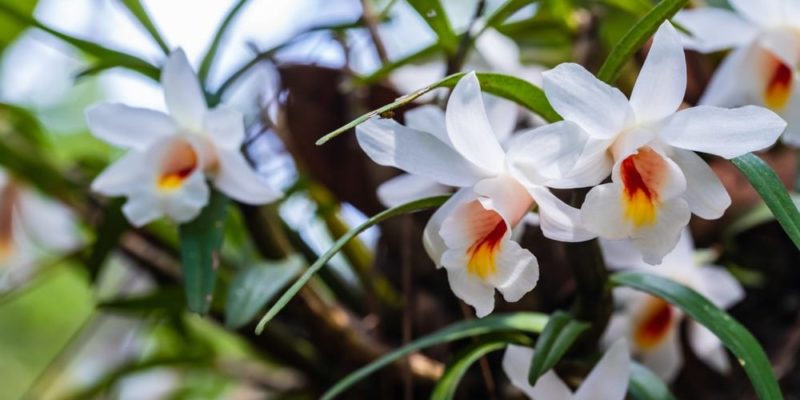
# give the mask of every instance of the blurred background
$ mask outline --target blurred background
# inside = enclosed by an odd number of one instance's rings
[[[430,213],[397,218],[370,229],[345,248],[260,336],[253,334],[254,320],[287,283],[346,231],[385,208],[375,193],[378,185],[399,172],[369,162],[349,133],[319,148],[314,141],[360,115],[458,70],[477,69],[509,73],[537,82],[540,72],[564,61],[576,61],[595,71],[611,47],[654,4],[647,0],[585,0],[525,2],[514,12],[492,21],[491,17],[506,1],[451,0],[442,2],[453,31],[460,34],[490,24],[499,41],[469,45],[449,58],[423,17],[406,0],[141,0],[142,5],[170,48],[183,47],[194,66],[199,66],[225,16],[235,5],[243,5],[220,44],[217,61],[208,71],[207,86],[246,114],[248,130],[247,153],[265,179],[289,193],[280,203],[261,207],[231,206],[225,229],[222,266],[212,314],[203,318],[185,311],[175,225],[162,221],[137,230],[129,227],[119,213],[120,202],[94,196],[88,189],[90,181],[121,153],[88,134],[83,111],[95,102],[110,101],[163,110],[165,106],[158,82],[133,71],[104,65],[102,55],[55,37],[63,33],[161,66],[166,56],[134,17],[124,0],[0,0],[0,164],[36,191],[69,207],[78,223],[78,244],[67,251],[45,253],[21,268],[0,270],[0,399],[295,399],[314,398],[345,374],[406,342],[473,315],[450,291],[444,272],[435,269],[418,239]],[[747,182],[729,162],[709,159],[735,200],[722,221],[692,221],[696,242],[715,263],[727,267],[744,285],[749,296],[729,311],[766,346],[788,398],[800,397],[800,368],[795,364],[800,345],[800,255]],[[446,362],[470,341],[429,348],[407,362],[391,366],[346,394],[345,398],[425,398]],[[569,245],[545,239],[536,227],[525,230],[523,243],[535,252],[544,271],[537,289],[515,304],[498,303],[498,311],[534,310],[546,312],[568,308],[574,297]],[[752,398],[750,386],[739,368],[727,376],[715,374],[686,350],[686,366],[673,384],[674,394],[687,399]],[[512,398],[514,394],[499,368],[499,354],[492,354],[467,373],[457,398]],[[699,97],[720,58],[689,53],[689,104]],[[790,188],[796,184],[796,153],[780,146],[763,155]],[[641,53],[626,69],[619,86],[629,90],[643,59]],[[518,130],[538,124],[538,118],[521,111],[516,121]],[[412,103],[441,103],[441,92]]]

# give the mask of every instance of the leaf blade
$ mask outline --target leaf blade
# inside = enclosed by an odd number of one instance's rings
[[[613,83],[627,60],[646,43],[649,38],[655,33],[662,22],[670,18],[688,3],[688,0],[662,0],[635,24],[623,37],[610,53],[601,67],[597,74],[597,78],[609,84]]]
[[[169,46],[163,38],[146,9],[143,5],[140,0],[120,0],[123,4],[138,21],[165,54],[169,54],[170,50]]]
[[[301,261],[296,257],[290,257],[279,263],[264,263],[248,267],[238,272],[228,286],[226,302],[225,325],[233,329],[238,329],[250,322],[262,307],[274,297],[301,270]]]
[[[483,91],[511,100],[542,116],[546,121],[553,122],[562,119],[552,107],[540,88],[522,79],[507,75],[495,73],[476,73]],[[362,115],[349,123],[319,139],[316,144],[321,145],[362,123],[370,118],[406,105],[433,89],[445,87],[453,88],[465,73],[461,72],[447,77],[424,88],[402,97],[387,105]]]
[[[759,398],[774,400],[783,398],[768,359],[763,350],[752,334],[725,312],[721,310],[704,297],[693,290],[663,277],[643,272],[622,272],[611,275],[611,282],[618,286],[627,286],[659,297],[680,308],[693,319],[703,325],[716,335],[730,351],[734,353],[750,379]]]
[[[647,368],[640,364],[635,362],[631,362],[630,369],[630,379],[628,388],[628,392],[634,400],[675,400],[675,397],[670,392],[665,383]]]
[[[329,249],[306,270],[301,276],[277,301],[260,320],[256,328],[256,333],[260,334],[266,325],[299,291],[314,275],[319,270],[353,238],[370,227],[382,221],[398,215],[422,210],[438,206],[444,203],[450,196],[439,196],[437,197],[425,198],[388,209],[370,218],[358,226],[349,231],[335,242],[333,246]]]
[[[384,366],[418,350],[435,345],[469,337],[498,332],[529,332],[533,333],[540,332],[546,324],[548,317],[543,314],[528,312],[517,312],[519,313],[490,315],[481,319],[462,321],[451,325],[441,330],[425,336],[395,350],[348,375],[322,395],[322,399],[332,399],[357,382],[363,379]]]
[[[409,3],[425,21],[437,36],[440,44],[448,53],[453,54],[457,51],[459,40],[451,25],[448,17],[440,0],[408,0]]]
[[[768,166],[763,160],[751,153],[732,159],[733,164],[742,172],[764,201],[786,233],[800,250],[800,212],[783,184],[773,169]]]
[[[528,375],[529,383],[534,386],[539,377],[556,365],[574,342],[575,342],[582,333],[589,329],[589,324],[574,319],[570,314],[558,311],[552,315],[536,343],[531,364]]]
[[[215,33],[211,43],[202,60],[198,73],[199,80],[204,83],[207,82],[208,76],[215,60],[218,51],[222,41],[230,26],[238,14],[244,7],[247,4],[248,0],[239,0],[228,12],[222,21],[219,27]]]
[[[227,206],[229,202],[228,198],[216,190],[212,190],[209,202],[197,218],[179,227],[180,249],[186,299],[189,310],[201,314],[205,314],[209,311],[216,281],[216,272],[219,262],[219,253],[223,238],[223,228]]]

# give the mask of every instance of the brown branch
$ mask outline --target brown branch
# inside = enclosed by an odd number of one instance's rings
[[[375,13],[370,0],[361,0],[363,12],[363,17],[364,23],[371,37],[374,47],[382,64],[385,64],[389,62],[388,53],[378,31],[378,25],[379,21],[378,17]]]

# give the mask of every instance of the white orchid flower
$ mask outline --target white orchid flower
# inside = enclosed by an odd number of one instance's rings
[[[592,137],[575,169],[576,179],[561,182],[573,186],[589,186],[599,183],[611,173],[612,182],[594,187],[588,194],[581,210],[581,218],[585,228],[603,238],[614,239],[632,238],[648,263],[656,264],[675,246],[682,228],[688,224],[691,212],[705,219],[719,218],[731,202],[728,194],[712,170],[693,150],[731,158],[772,145],[785,127],[785,122],[774,113],[761,107],[751,106],[734,109],[700,106],[678,111],[686,89],[686,71],[685,58],[679,35],[669,22],[664,22],[655,35],[648,55],[629,100],[619,90],[600,81],[578,64],[563,64],[545,73],[543,88],[554,109],[566,120],[575,122]]]
[[[45,198],[35,191],[0,170],[0,274],[9,285],[24,280],[31,272],[30,268],[40,258],[49,254],[69,251],[78,247],[82,242],[74,216],[69,209],[57,202]]]
[[[446,194],[451,192],[451,187],[439,183],[435,180],[420,175],[410,174],[401,174],[384,182],[378,187],[377,194],[380,201],[389,208],[427,197]],[[443,137],[447,136],[446,129],[445,114],[439,107],[432,105],[423,105],[406,112],[404,116],[407,127],[418,130],[431,132],[437,131],[436,136]],[[510,116],[504,113],[506,108],[502,103],[495,103],[495,106],[500,105],[501,112],[491,113],[492,105],[487,105],[487,115],[493,131],[501,144],[506,142],[511,137],[514,126],[506,122],[513,121],[514,115]]]
[[[162,71],[161,79],[169,115],[158,111],[107,103],[91,107],[86,114],[89,128],[96,137],[129,151],[124,156],[101,174],[92,184],[92,190],[108,196],[124,196],[128,199],[122,210],[133,225],[141,226],[165,215],[178,222],[186,222],[196,217],[209,200],[209,189],[205,178],[210,179],[216,188],[237,201],[249,204],[263,204],[278,199],[280,193],[266,185],[252,169],[240,151],[245,135],[243,116],[236,111],[223,107],[208,109],[202,88],[183,51],[177,50],[171,54]]]
[[[536,203],[539,208],[542,228],[547,236],[559,240],[587,239],[590,235],[575,228],[579,221],[577,211],[564,204],[545,188],[572,168],[587,137],[575,124],[564,122],[540,128],[514,137],[506,153],[494,133],[483,106],[479,81],[473,71],[460,80],[451,94],[443,120],[432,120],[428,126],[406,127],[390,119],[372,118],[356,128],[358,142],[368,156],[378,164],[396,167],[409,173],[426,177],[440,184],[459,188],[455,195],[436,211],[425,229],[424,240],[427,251],[436,264],[446,268],[451,288],[457,296],[475,308],[478,316],[485,316],[493,310],[495,288],[502,293],[507,301],[517,301],[535,286],[538,279],[538,264],[535,256],[511,240],[511,232]],[[523,183],[519,177],[521,170],[514,165],[519,160],[526,160],[525,171],[531,174]]]
[[[607,351],[574,393],[569,388],[552,370],[547,371],[537,380],[536,385],[531,386],[528,380],[528,376],[534,352],[531,348],[515,345],[507,346],[502,362],[503,370],[513,385],[519,389],[529,398],[533,400],[592,400],[596,399],[611,400],[623,400],[626,396],[630,375],[630,356],[626,340],[617,340]]]
[[[670,381],[675,377],[682,364],[679,328],[684,315],[680,309],[659,298],[627,288],[615,288],[614,295],[618,308],[611,320],[603,340],[609,342],[625,336],[630,343],[633,354],[639,357],[646,366],[665,380]],[[694,245],[689,231],[685,228],[675,249],[664,258],[663,263],[657,266],[647,265],[629,241],[600,241],[607,267],[615,269],[640,270],[660,275],[687,286],[704,296],[721,309],[727,309],[744,298],[745,293],[738,281],[726,270],[720,267],[698,265],[694,255]],[[724,347],[718,338],[698,322],[691,320],[688,327],[689,344],[697,356],[716,371],[726,373],[730,367]]]
[[[729,0],[732,10],[709,7],[683,10],[673,18],[692,35],[684,35],[684,44],[686,48],[706,53],[729,49],[734,49],[720,65],[700,100],[701,104],[724,106],[738,106],[747,104],[762,105],[775,111],[788,121],[788,127],[782,138],[785,143],[800,147],[800,90],[798,83],[797,67],[800,62],[800,3],[795,0]]]

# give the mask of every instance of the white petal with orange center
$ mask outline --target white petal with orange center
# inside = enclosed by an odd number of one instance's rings
[[[787,64],[780,58],[767,51],[767,55],[761,59],[762,64],[760,70],[764,85],[762,97],[763,103],[769,108],[777,111],[782,110],[787,106],[792,92],[795,79],[793,67]]]

